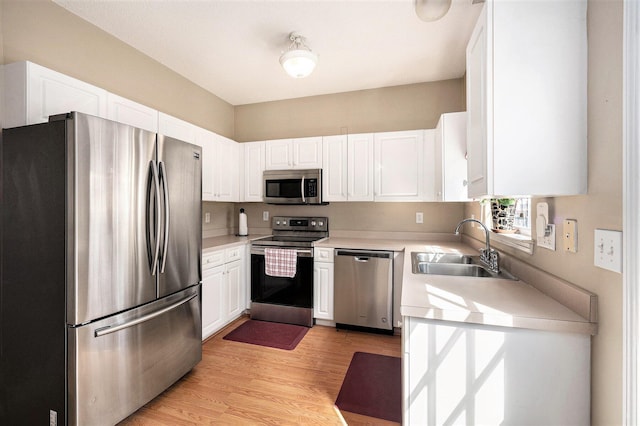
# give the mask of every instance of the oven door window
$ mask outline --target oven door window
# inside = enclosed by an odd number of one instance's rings
[[[285,198],[301,198],[301,179],[283,179],[281,180],[270,180],[266,181],[266,197]]]
[[[313,308],[313,257],[297,257],[296,274],[293,278],[283,277],[273,277],[265,274],[265,255],[251,254],[251,300],[254,302],[308,308]]]

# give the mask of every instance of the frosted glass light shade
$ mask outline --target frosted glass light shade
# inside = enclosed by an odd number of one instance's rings
[[[447,13],[451,6],[451,0],[415,0],[415,10],[418,17],[422,20],[428,22],[435,21],[443,17]]]
[[[315,68],[318,59],[316,54],[308,50],[302,49],[292,49],[294,50],[289,50],[280,56],[280,63],[285,70],[291,77],[298,78],[304,78],[311,74]]]

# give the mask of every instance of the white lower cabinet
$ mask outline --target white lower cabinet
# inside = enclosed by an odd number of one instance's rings
[[[412,317],[403,317],[403,424],[432,426],[447,424],[484,425],[590,425],[590,334],[565,333],[434,320]]]
[[[315,248],[314,253],[314,318],[326,320],[333,320],[334,314],[334,275],[333,252],[333,248]]]
[[[244,258],[245,254],[245,246],[238,246],[203,254],[202,309],[202,336],[203,340],[207,338],[240,316],[245,310],[246,275]]]

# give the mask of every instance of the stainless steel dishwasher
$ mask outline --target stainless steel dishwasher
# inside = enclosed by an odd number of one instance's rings
[[[336,249],[334,257],[334,317],[337,328],[359,328],[371,331],[393,333],[393,251],[379,251]]]

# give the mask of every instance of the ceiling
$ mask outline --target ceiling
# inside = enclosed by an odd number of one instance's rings
[[[233,105],[238,105],[463,77],[465,70],[465,48],[482,4],[472,4],[472,0],[454,0],[448,13],[439,21],[423,22],[415,14],[413,0],[124,0],[53,0],[62,7],[90,22]],[[307,78],[293,79],[284,72],[277,59],[289,45],[288,34],[294,30],[306,38],[308,46],[320,57],[315,71]]]

